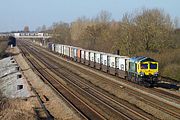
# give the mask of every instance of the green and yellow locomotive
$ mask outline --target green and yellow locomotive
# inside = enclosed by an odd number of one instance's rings
[[[129,62],[128,79],[129,80],[131,80],[140,84],[142,84],[146,86],[154,86],[158,81],[158,62],[151,58],[140,56],[136,57],[130,58]]]

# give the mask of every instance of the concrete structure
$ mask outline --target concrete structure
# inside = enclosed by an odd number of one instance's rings
[[[20,98],[30,97],[32,95],[29,87],[27,82],[21,72],[18,65],[14,59],[12,58],[14,57],[10,57],[0,60],[0,90],[4,96],[8,97],[9,98],[15,98],[22,97]]]

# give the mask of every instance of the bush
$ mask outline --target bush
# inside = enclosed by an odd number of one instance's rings
[[[169,77],[177,80],[180,81],[180,74],[179,73],[180,69],[180,65],[176,64],[170,64],[166,66],[162,69],[161,75],[162,73],[162,76],[168,76]]]
[[[3,57],[5,54],[5,50],[7,49],[8,45],[8,39],[6,38],[0,38],[0,58],[4,58]]]

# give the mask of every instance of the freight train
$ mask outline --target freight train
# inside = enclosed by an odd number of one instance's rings
[[[158,62],[155,60],[151,58],[142,56],[133,57],[131,58],[127,56],[114,55],[114,54],[107,53],[90,50],[83,49],[83,48],[66,45],[59,44],[55,44],[51,42],[49,42],[46,46],[50,51],[55,52],[59,54],[64,57],[66,57],[76,62],[82,63],[83,64],[100,70],[109,73],[109,74],[118,76],[118,77],[126,79],[148,87],[153,86],[158,82]]]

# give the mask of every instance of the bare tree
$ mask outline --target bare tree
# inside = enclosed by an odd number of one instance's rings
[[[75,21],[71,23],[70,30],[71,35],[72,43],[73,44],[77,46],[81,45],[80,44],[78,41],[82,38],[80,38],[85,30],[86,30],[87,26],[91,26],[92,24],[92,23],[89,19],[85,17],[80,17],[82,18],[79,18]]]
[[[137,27],[138,32],[137,36],[140,41],[138,42],[141,43],[142,50],[147,50],[145,51],[161,49],[163,48],[170,47],[172,46],[171,35],[172,32],[174,28],[173,29],[173,24],[171,20],[169,15],[164,13],[162,10],[156,9],[143,9],[143,11],[140,15],[136,15],[136,16],[134,19],[135,24]]]
[[[180,20],[179,17],[175,17],[174,21],[174,25],[176,29],[180,27],[180,22],[179,24]]]
[[[103,23],[108,23],[110,21],[111,17],[111,13],[107,11],[102,10],[99,14],[98,16],[97,14],[97,17],[95,19],[96,22]]]
[[[52,38],[54,42],[58,42],[62,44],[71,44],[71,40],[70,29],[70,27],[68,23],[59,22],[61,23],[54,23],[52,29],[52,36],[53,34]]]
[[[24,32],[29,32],[29,26],[25,26],[24,28]]]

